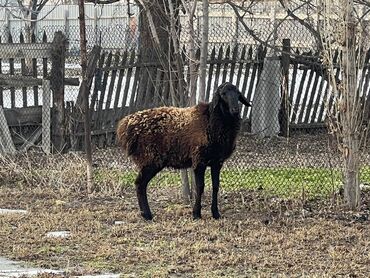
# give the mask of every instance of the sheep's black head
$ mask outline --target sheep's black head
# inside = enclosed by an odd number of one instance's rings
[[[239,105],[238,101],[247,106],[252,106],[248,101],[238,89],[236,86],[228,82],[226,82],[219,86],[216,91],[212,101],[213,109],[214,109],[218,106],[223,114],[228,114],[234,117],[239,117]]]

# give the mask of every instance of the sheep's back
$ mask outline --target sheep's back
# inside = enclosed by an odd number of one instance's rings
[[[136,164],[142,165],[154,163],[163,166],[168,166],[178,168],[189,167],[199,147],[207,144],[207,137],[206,130],[207,122],[205,114],[206,106],[198,105],[198,106],[187,108],[165,107],[151,109],[142,111],[129,115],[120,121],[117,132],[118,138],[121,144],[126,149],[126,153],[131,156]]]

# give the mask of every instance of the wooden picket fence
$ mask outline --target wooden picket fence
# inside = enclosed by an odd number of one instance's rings
[[[17,129],[16,133],[25,135],[25,127],[30,126],[31,132],[25,136],[27,143],[34,132],[32,125],[37,127],[41,126],[41,102],[40,87],[44,80],[50,80],[53,105],[51,112],[52,130],[51,134],[54,146],[58,149],[70,144],[72,149],[83,149],[83,138],[84,132],[79,100],[65,103],[64,98],[64,85],[78,85],[78,79],[64,77],[65,46],[61,46],[59,42],[49,43],[45,33],[41,42],[24,44],[23,34],[19,39],[19,43],[13,43],[13,38],[9,37],[7,43],[2,43],[0,38],[0,106],[4,106],[6,101],[8,107],[3,110],[10,129]],[[173,104],[170,76],[158,62],[141,63],[135,51],[129,52],[103,52],[97,55],[98,62],[93,79],[90,95],[91,125],[93,142],[98,148],[115,144],[115,130],[118,120],[130,113],[147,108]],[[324,69],[317,54],[294,51],[294,55],[286,55],[282,59],[282,77],[288,85],[288,107],[281,106],[283,110],[289,111],[289,128],[294,129],[323,128],[328,110],[332,108],[334,100],[330,95]],[[244,94],[247,99],[253,103],[257,84],[263,70],[263,63],[266,56],[266,48],[237,45],[233,47],[213,47],[207,60],[206,101],[211,101],[214,90],[222,83],[228,81],[234,83]],[[370,49],[365,56],[365,66],[361,73],[362,90],[361,94],[365,100],[370,112],[370,63]],[[249,129],[253,108],[242,108],[242,117],[244,121],[244,127]],[[178,96],[176,105],[185,106],[189,103],[189,94],[187,89]],[[339,65],[340,52],[336,51],[333,57],[335,74],[339,80]],[[184,84],[189,84],[190,78],[189,67],[185,62],[183,76]],[[183,62],[188,54],[183,50]],[[38,137],[34,136],[33,142],[36,142]],[[3,95],[6,88],[7,96]],[[31,39],[35,42],[35,36]],[[23,140],[16,144],[22,144]],[[195,54],[199,56],[199,51]]]
[[[61,32],[57,32],[49,43],[46,34],[43,35],[42,42],[36,42],[36,37],[33,33],[30,43],[25,43],[24,35],[20,33],[19,42],[15,43],[12,36],[9,34],[6,42],[2,42],[0,37],[0,106],[3,108],[4,114],[3,124],[8,126],[11,134],[12,144],[18,145],[18,150],[24,151],[39,141],[42,136],[43,148],[46,152],[50,151],[52,142],[53,148],[59,151],[65,148],[64,109],[64,85],[71,85],[78,86],[79,82],[78,78],[65,78],[64,68],[65,64],[66,42],[65,37]],[[50,108],[51,100],[53,104]],[[44,141],[48,138],[47,142]]]
[[[92,113],[92,131],[93,141],[98,147],[102,147],[114,144],[115,138],[114,134],[118,120],[128,114],[142,109],[172,104],[170,93],[170,83],[162,67],[155,63],[140,63],[135,52],[126,52],[122,53],[104,52],[100,57],[93,84],[90,102],[90,106]],[[290,129],[309,128],[324,128],[327,109],[331,109],[333,102],[332,98],[328,100],[329,90],[323,67],[317,56],[310,53],[300,53],[296,50],[289,60],[289,81]],[[248,100],[253,101],[255,90],[263,68],[263,61],[266,55],[266,49],[260,47],[256,49],[247,46],[221,47],[212,49],[207,64],[206,101],[210,101],[214,90],[220,84],[226,81],[232,82],[238,86]],[[369,95],[369,65],[370,49],[366,56],[365,66],[362,73],[363,91],[364,96]],[[242,117],[248,127],[253,108],[242,109]],[[334,64],[339,65],[339,50],[334,54]],[[181,103],[187,103],[188,94],[186,90],[181,98]],[[187,64],[185,67],[185,78],[188,83],[190,78]],[[340,70],[335,67],[337,78]],[[155,76],[154,80],[149,80],[148,76]],[[310,54],[313,58],[307,58]]]
[[[332,111],[334,100],[333,96],[329,93],[329,89],[325,69],[319,59],[318,53],[314,54],[309,53],[305,53],[301,57],[299,51],[294,52],[297,56],[291,58],[292,72],[291,82],[289,90],[289,101],[291,105],[291,113],[290,118],[291,126],[297,128],[314,128],[324,126],[327,115],[327,111]],[[364,66],[360,74],[360,84],[362,84],[360,95],[363,99],[364,103],[367,107],[366,113],[369,114],[370,104],[370,48],[366,53],[364,62]],[[334,73],[336,79],[339,83],[339,77],[340,51],[337,49],[334,53],[333,57]],[[312,55],[312,58],[307,58],[307,55]],[[300,78],[297,77],[300,73]]]
[[[142,63],[138,61],[135,52],[114,53],[110,52],[101,54],[93,84],[90,101],[90,106],[92,114],[92,129],[93,141],[98,147],[114,144],[114,133],[118,120],[128,114],[142,109],[172,104],[170,92],[170,81],[161,66],[155,63]],[[266,51],[262,47],[255,50],[250,47],[244,46],[240,49],[237,45],[233,50],[230,46],[225,49],[221,46],[219,49],[213,48],[208,63],[208,72],[206,92],[206,101],[210,101],[214,90],[223,82],[229,81],[234,82],[244,91],[247,99],[251,99],[258,77],[261,72]],[[186,104],[190,98],[186,90],[183,95],[179,96],[180,102]],[[189,83],[190,77],[188,65],[185,65],[184,79]],[[155,80],[149,80],[148,76],[155,76]],[[243,110],[244,117],[249,111]]]

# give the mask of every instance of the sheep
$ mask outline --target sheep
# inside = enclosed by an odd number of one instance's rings
[[[206,167],[210,165],[213,192],[212,197],[211,211],[214,219],[220,218],[218,206],[218,195],[220,179],[220,171],[225,160],[230,157],[235,148],[237,135],[240,128],[241,120],[239,114],[239,101],[246,106],[252,106],[234,84],[227,82],[218,87],[210,103],[200,103],[194,106],[185,108],[169,107],[163,107],[148,109],[126,116],[118,122],[117,131],[117,142],[138,167],[139,172],[135,181],[137,197],[141,214],[146,220],[153,220],[147,197],[147,185],[154,176],[164,168],[168,167],[176,169],[193,168],[195,175],[196,190],[193,212],[193,219],[201,219],[201,198],[204,191],[204,178]]]

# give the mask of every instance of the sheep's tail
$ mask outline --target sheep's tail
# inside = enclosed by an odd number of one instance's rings
[[[133,131],[134,127],[133,126],[128,124],[128,118],[126,117],[119,121],[117,128],[117,142],[125,151],[128,156],[135,154],[137,149],[138,144],[138,140],[137,136]]]

